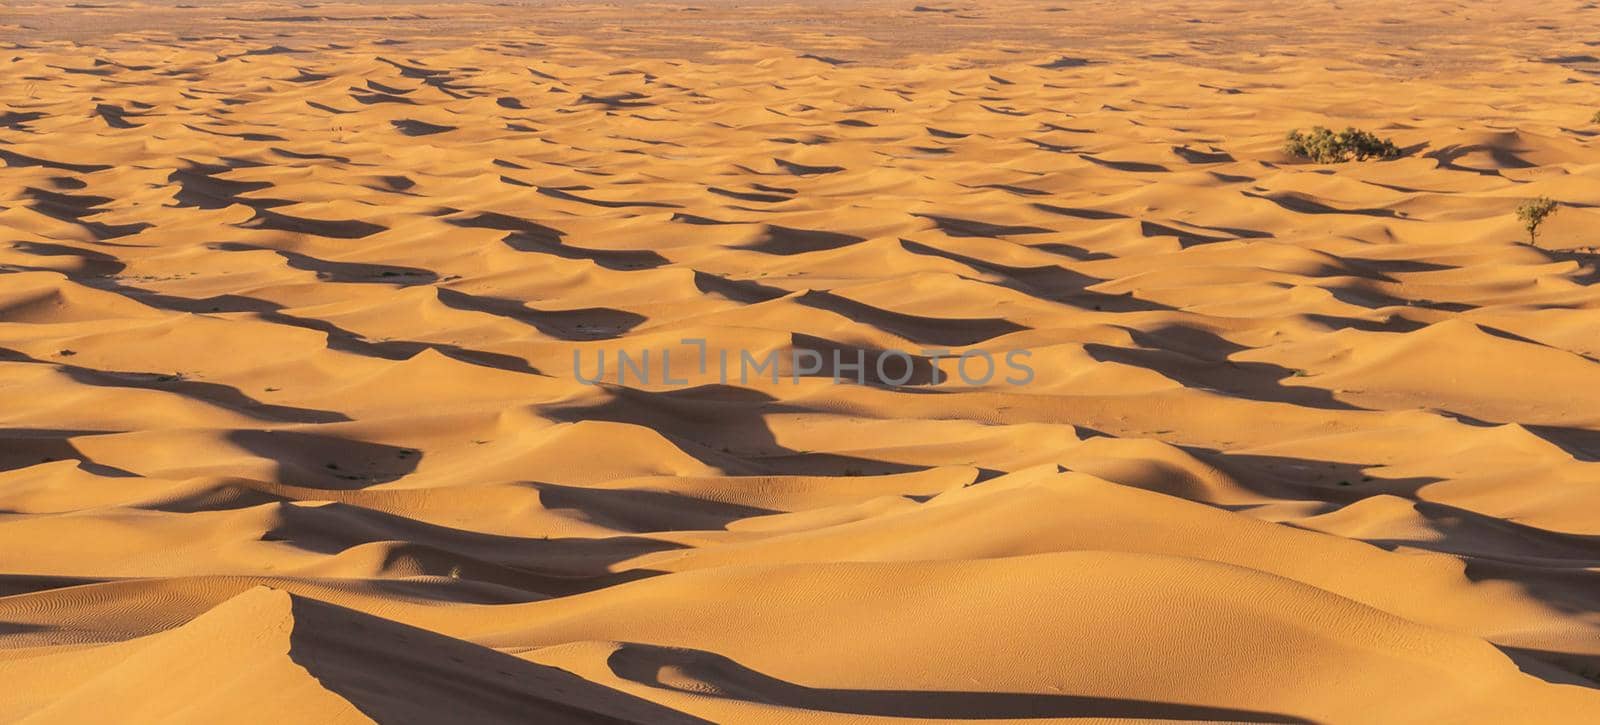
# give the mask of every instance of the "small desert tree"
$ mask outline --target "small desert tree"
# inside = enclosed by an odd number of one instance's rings
[[[1305,133],[1297,129],[1290,132],[1287,137],[1285,147],[1287,153],[1319,163],[1339,163],[1353,160],[1362,161],[1369,158],[1388,159],[1398,157],[1402,150],[1389,139],[1383,139],[1369,132],[1351,127],[1337,132],[1318,126]]]
[[[1591,124],[1600,124],[1600,112],[1596,112],[1591,119]]]
[[[1518,218],[1529,235],[1530,244],[1537,245],[1537,236],[1540,226],[1559,209],[1557,202],[1547,197],[1542,196],[1523,203],[1517,207],[1516,212]]]

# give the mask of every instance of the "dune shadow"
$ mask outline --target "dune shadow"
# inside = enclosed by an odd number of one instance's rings
[[[600,307],[563,310],[542,310],[531,307],[519,300],[471,294],[448,288],[437,288],[438,299],[443,304],[454,309],[490,314],[531,326],[547,335],[568,341],[588,341],[619,338],[648,319],[644,316],[630,311]]]
[[[0,348],[0,360],[32,363],[53,366],[77,383],[91,386],[136,389],[170,393],[245,415],[260,420],[297,423],[323,423],[349,421],[348,417],[339,412],[264,403],[229,385],[189,379],[177,373],[108,371],[79,366],[55,360],[40,360],[6,348]]]
[[[780,298],[790,293],[786,290],[750,280],[734,280],[697,270],[694,273],[694,285],[702,293],[719,295],[728,299],[746,304],[754,304]]]
[[[619,201],[595,199],[572,193],[563,189],[548,187],[537,187],[536,192],[549,197],[610,209],[631,208],[683,208],[678,204],[667,202],[643,201]]]
[[[606,661],[613,674],[623,679],[656,688],[795,709],[872,717],[937,719],[1125,718],[1148,720],[1216,721],[1250,723],[1310,723],[1302,718],[1282,714],[1240,709],[1099,696],[968,691],[866,690],[809,687],[778,679],[747,667],[727,657],[712,652],[625,642]],[[702,689],[678,685],[685,678],[710,685]]]
[[[27,124],[46,117],[44,112],[27,112],[7,111],[0,114],[0,125],[9,130],[29,132],[34,132]]]
[[[432,283],[438,280],[438,274],[421,268],[371,263],[339,262],[321,259],[301,253],[242,243],[225,242],[213,245],[213,248],[223,251],[271,251],[284,259],[291,268],[315,272],[320,280],[344,283],[380,283],[407,286]]]
[[[1565,652],[1507,645],[1491,642],[1517,665],[1524,674],[1555,684],[1572,685],[1600,690],[1600,655],[1585,653]]]
[[[1373,309],[1388,307],[1409,307],[1455,313],[1460,313],[1475,309],[1474,305],[1466,303],[1397,297],[1369,284],[1345,283],[1339,283],[1322,286],[1339,301],[1355,306]]]
[[[1230,241],[1234,237],[1224,236],[1210,236],[1141,219],[1140,226],[1140,232],[1145,238],[1168,237],[1176,238],[1182,248],[1224,241]]]
[[[1551,530],[1500,518],[1457,506],[1426,500],[1415,500],[1412,510],[1427,523],[1431,533],[1427,540],[1363,538],[1370,543],[1386,547],[1405,546],[1455,555],[1480,565],[1492,562],[1518,567],[1563,570],[1582,575],[1591,585],[1600,573],[1588,571],[1600,558],[1600,536],[1577,534]],[[1569,611],[1600,612],[1600,590],[1590,586],[1582,589],[1582,594],[1568,604],[1582,602],[1577,608],[1567,607]],[[1475,576],[1469,564],[1469,577]]]
[[[12,248],[27,254],[45,257],[72,257],[77,259],[81,268],[67,272],[68,278],[76,281],[111,276],[123,272],[127,265],[111,254],[72,245],[35,241],[19,241],[12,244]]]
[[[257,209],[255,218],[242,226],[246,228],[264,229],[339,239],[360,239],[387,230],[386,226],[354,219],[323,220],[299,217],[263,209]]]
[[[863,242],[865,238],[854,235],[827,231],[798,229],[776,225],[767,225],[758,239],[738,248],[768,254],[785,256],[837,249]]]
[[[1166,167],[1156,164],[1141,162],[1117,161],[1102,159],[1089,154],[1078,154],[1081,158],[1102,167],[1126,173],[1165,173],[1170,171]]]
[[[106,435],[107,431],[17,428],[0,428],[0,471],[18,470],[40,464],[66,460],[76,460],[80,469],[100,476],[122,478],[138,477],[135,473],[112,466],[98,463],[77,449],[71,440],[76,436]]]
[[[1566,276],[1577,284],[1588,286],[1600,283],[1600,252],[1596,252],[1593,248],[1586,250],[1559,250],[1539,248],[1540,252],[1553,260],[1576,262],[1579,266],[1579,270]]]
[[[0,598],[43,592],[106,582],[107,578],[99,577],[69,576],[38,574],[0,574]],[[39,631],[22,629],[37,626],[15,623],[8,623],[18,628],[11,633],[24,633],[28,631]]]
[[[1230,355],[1248,349],[1206,330],[1186,325],[1169,324],[1142,331],[1127,329],[1137,347],[1119,347],[1096,343],[1086,343],[1083,350],[1097,361],[1118,363],[1147,369],[1190,388],[1211,390],[1235,397],[1268,402],[1277,402],[1327,410],[1362,410],[1334,397],[1334,392],[1315,387],[1283,385],[1281,381],[1301,375],[1300,371],[1265,362],[1238,362],[1228,359]]]
[[[1341,214],[1369,216],[1385,218],[1399,218],[1398,214],[1391,209],[1373,208],[1341,209],[1328,205],[1297,192],[1284,192],[1265,194],[1260,194],[1245,190],[1240,193],[1246,197],[1265,200],[1291,212],[1310,215]]]
[[[1518,156],[1515,151],[1501,146],[1476,144],[1472,145],[1457,145],[1453,144],[1425,154],[1424,157],[1436,160],[1441,168],[1452,171],[1461,171],[1490,176],[1501,176],[1503,168],[1516,169],[1536,168],[1538,166]],[[1488,153],[1496,168],[1482,168],[1463,166],[1457,162],[1463,157],[1478,152]]]
[[[228,294],[204,298],[190,298],[160,293],[125,284],[112,276],[83,281],[87,285],[114,292],[142,304],[158,309],[195,314],[222,313],[250,313],[263,322],[314,331],[327,335],[327,347],[331,350],[391,361],[406,360],[427,349],[466,363],[522,373],[540,374],[521,357],[465,347],[451,343],[398,340],[372,340],[324,320],[287,314],[281,304],[248,296]],[[608,335],[606,327],[586,328],[587,322],[562,322],[563,317],[579,313],[585,319],[593,319],[588,313],[605,314],[606,308],[545,313],[525,307],[515,301],[476,297],[437,287],[442,302],[448,305],[466,298],[477,301],[459,308],[490,314],[502,313],[522,323],[531,324],[547,334],[564,339],[591,340]],[[291,409],[283,420],[290,422],[336,422],[344,419],[336,413],[311,410],[302,417],[295,417]],[[520,308],[523,314],[510,314],[510,308]],[[630,318],[621,317],[618,324],[626,323]],[[326,413],[326,419],[317,419],[318,413]],[[370,282],[394,281],[379,279]]]
[[[137,128],[143,125],[127,120],[131,117],[136,118],[144,114],[128,111],[118,105],[105,103],[98,103],[93,111],[108,126],[115,129],[128,129]]]
[[[743,201],[758,203],[778,203],[789,201],[792,197],[782,194],[754,192],[744,192],[731,190],[718,187],[706,187],[707,191],[714,194]]]
[[[448,527],[353,504],[335,502],[311,506],[279,505],[273,525],[262,534],[262,540],[280,542],[310,552],[333,556],[362,545],[401,542],[405,545],[461,557],[456,563],[485,563],[505,568],[498,577],[515,576],[516,581],[500,584],[553,597],[602,588],[656,574],[648,570],[613,571],[616,564],[648,554],[685,548],[682,544],[634,535],[595,537],[519,537]]]
[[[571,105],[598,105],[613,110],[618,110],[634,108],[645,108],[656,105],[645,100],[649,97],[634,90],[611,94],[595,95],[584,93]]]
[[[1586,462],[1600,462],[1600,431],[1570,426],[1523,424],[1523,427],[1533,434],[1562,449],[1576,460]]]
[[[230,166],[191,164],[184,168],[175,169],[168,176],[167,181],[178,186],[174,199],[179,207],[189,207],[201,209],[218,209],[237,204],[245,205],[255,210],[261,210],[296,203],[288,200],[246,197],[247,193],[273,188],[271,183],[258,181],[248,182],[219,178],[219,174],[228,171]]]
[[[1082,208],[1072,208],[1043,203],[1034,203],[1030,205],[1034,208],[1054,214],[1085,220],[1092,220],[1096,221],[1126,219],[1131,217],[1117,212]]]
[[[932,221],[939,230],[952,237],[1000,238],[1007,236],[1049,233],[1055,230],[1035,226],[997,224],[961,218],[928,214],[913,214],[911,215]]]
[[[821,165],[817,166],[788,161],[780,158],[772,158],[778,167],[793,175],[801,176],[824,175],[844,171],[846,167],[831,165]]]
[[[1087,289],[1105,281],[1056,265],[1043,265],[1035,267],[1019,267],[989,261],[943,249],[932,245],[900,239],[902,247],[913,253],[940,257],[960,263],[978,271],[999,275],[1005,279],[1000,285],[1042,300],[1071,305],[1084,309],[1112,312],[1147,311],[1170,311],[1174,309],[1167,305],[1133,297],[1131,293],[1111,294]],[[1075,258],[1085,251],[1075,247],[1068,248],[1062,245],[1046,244],[1035,248]],[[1104,258],[1097,255],[1088,255],[1089,259]]]
[[[414,119],[399,119],[390,121],[391,125],[398,131],[404,135],[412,137],[417,137],[438,134],[456,130],[455,126],[440,125]]]
[[[290,603],[294,626],[289,635],[288,657],[332,693],[378,723],[453,721],[487,723],[508,722],[693,725],[706,725],[706,721],[584,679],[561,669],[528,661],[478,644],[300,596],[293,596]]]
[[[275,461],[278,478],[286,483],[315,488],[338,489],[358,488],[398,480],[414,471],[423,454],[418,450],[320,434],[288,430],[231,430],[226,435],[227,440],[257,456]]]
[[[372,90],[357,88],[351,88],[349,94],[350,98],[364,105],[372,105],[390,103],[405,105],[416,105],[415,101],[400,95]],[[404,129],[396,125],[396,129],[404,133]]]
[[[9,167],[43,167],[78,173],[92,173],[113,168],[109,165],[99,164],[79,164],[49,160],[37,157],[28,156],[11,150],[0,148],[0,160],[4,160]]]
[[[846,298],[824,290],[810,290],[794,299],[798,304],[835,313],[858,323],[870,326],[920,344],[955,346],[969,346],[1028,328],[1003,318],[949,318],[920,316],[894,312]]]
[[[1184,444],[1181,449],[1207,464],[1213,466],[1243,487],[1261,496],[1296,501],[1318,501],[1327,504],[1322,513],[1333,511],[1347,504],[1375,496],[1385,495],[1414,500],[1421,488],[1445,479],[1429,476],[1418,476],[1398,478],[1380,477],[1368,472],[1382,465],[1275,455],[1238,453]],[[1232,511],[1238,507],[1218,506]]]
[[[1204,151],[1196,150],[1185,145],[1183,146],[1172,146],[1171,151],[1185,162],[1191,164],[1204,164],[1227,163],[1237,160],[1231,154],[1220,150]]]
[[[775,514],[779,511],[733,503],[691,497],[677,493],[636,489],[593,488],[545,483],[530,484],[538,490],[541,504],[546,509],[568,509],[579,512],[589,521],[613,530],[640,533],[717,530],[725,529],[728,524],[742,519]]]
[[[144,221],[125,224],[109,224],[87,219],[102,212],[97,208],[113,200],[107,197],[72,195],[31,187],[23,188],[23,194],[33,202],[28,206],[38,213],[56,220],[80,226],[87,231],[98,241],[134,235],[154,225]]]
[[[790,449],[780,443],[766,422],[766,415],[806,411],[758,391],[727,384],[711,384],[661,392],[618,387],[611,398],[599,404],[542,406],[540,415],[563,423],[598,420],[650,428],[692,458],[732,475],[877,475],[927,470],[928,466],[918,466],[847,455]],[[730,379],[739,376],[738,361],[730,362]],[[781,384],[789,384],[790,377],[780,374]]]
[[[901,392],[912,392],[917,388],[935,384],[936,376],[940,384],[949,382],[947,376],[935,372],[933,357],[904,351],[891,351],[840,343],[823,338],[801,333],[791,333],[791,344],[794,349],[814,351],[821,356],[821,370],[808,376],[856,384],[895,389]],[[859,371],[852,369],[858,360],[861,366]]]
[[[186,167],[173,170],[167,180],[179,186],[174,198],[178,206],[205,209],[220,209],[237,203],[253,209],[253,217],[239,226],[246,228],[266,229],[338,239],[360,239],[388,230],[385,226],[356,219],[310,219],[277,212],[272,209],[297,203],[279,199],[249,197],[244,194],[271,188],[269,182],[244,182],[218,178],[219,174],[241,166],[260,165],[253,162],[234,160],[223,164],[202,164],[190,162]]]
[[[0,621],[0,637],[51,631],[55,628],[49,626],[5,621]]]
[[[563,241],[564,233],[554,228],[525,219],[495,212],[481,212],[464,216],[445,218],[446,222],[459,227],[488,229],[509,232],[502,242],[519,252],[542,253],[564,258],[589,260],[607,269],[620,270],[650,269],[666,265],[670,262],[658,253],[647,250],[598,250],[572,246]]]

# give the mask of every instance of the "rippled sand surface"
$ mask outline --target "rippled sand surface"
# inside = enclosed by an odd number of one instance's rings
[[[1108,719],[1246,722],[1589,722],[1600,709],[1600,307],[1594,231],[1600,224],[1600,62],[1593,7],[1574,2],[1348,2],[1264,9],[1245,2],[904,3],[243,4],[15,3],[0,21],[0,551],[0,721],[327,722],[811,722]],[[1284,155],[1284,133],[1314,125],[1367,127],[1404,148],[1393,161],[1314,165]],[[1512,210],[1541,194],[1564,205],[1531,246]],[[618,378],[617,356],[647,351],[651,379]],[[736,375],[744,355],[780,360],[779,378]],[[862,353],[864,384],[832,364]],[[814,351],[824,364],[795,373],[795,351]]]

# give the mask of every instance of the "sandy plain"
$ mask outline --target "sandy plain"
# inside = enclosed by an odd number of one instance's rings
[[[1594,236],[1600,199],[1598,8],[1581,2],[989,2],[859,3],[9,3],[0,18],[0,720],[35,722],[777,722],[1115,720],[1258,722],[1593,722],[1600,700],[1600,280]],[[921,356],[910,383],[834,384],[830,372],[735,384],[698,369],[689,337],[721,350],[1028,351],[1033,381],[972,384]],[[1405,149],[1392,161],[1312,165],[1283,153],[1284,132],[1319,124],[1371,128]],[[670,350],[676,382],[585,384],[573,374],[573,355]],[[1540,194],[1564,205],[1532,246],[1511,211]]]

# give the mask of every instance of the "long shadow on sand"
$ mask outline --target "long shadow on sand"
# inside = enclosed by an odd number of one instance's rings
[[[1003,318],[952,319],[919,316],[895,312],[863,303],[823,290],[811,290],[794,299],[798,304],[838,314],[849,319],[921,344],[956,346],[969,346],[1004,335],[1028,329]]]
[[[1328,410],[1358,410],[1362,409],[1337,399],[1331,391],[1315,387],[1282,385],[1281,381],[1295,376],[1299,372],[1275,364],[1259,362],[1235,362],[1226,358],[1233,353],[1248,349],[1205,330],[1185,325],[1169,325],[1145,331],[1128,330],[1138,348],[1117,347],[1096,343],[1084,344],[1084,351],[1097,361],[1118,363],[1148,369],[1189,388],[1208,389],[1247,399],[1283,403]]]
[[[79,468],[99,476],[124,478],[138,475],[128,471],[95,462],[76,448],[72,441],[74,437],[98,435],[105,431],[57,430],[14,428],[0,429],[0,472],[21,469],[44,463],[66,460],[77,460]]]
[[[1423,533],[1404,537],[1358,536],[1352,537],[1388,551],[1403,549],[1432,551],[1460,559],[1468,581],[1509,583],[1553,609],[1581,616],[1600,612],[1600,576],[1594,572],[1600,564],[1600,536],[1579,535],[1537,528],[1459,507],[1426,500],[1420,490],[1443,479],[1432,477],[1387,478],[1368,475],[1369,465],[1292,457],[1231,453],[1185,446],[1188,453],[1224,472],[1241,486],[1268,498],[1324,502],[1320,516],[1376,496],[1408,500]],[[1527,674],[1552,682],[1600,687],[1600,655],[1524,648],[1493,643],[1505,651]],[[1281,522],[1284,526],[1312,530],[1292,522]]]
[[[1087,288],[1106,281],[1056,265],[1043,265],[1035,267],[1018,267],[989,261],[913,241],[901,239],[902,247],[912,253],[939,257],[960,263],[978,271],[1001,276],[1005,280],[1000,285],[1042,300],[1075,306],[1087,310],[1118,312],[1151,311],[1174,311],[1170,306],[1136,298],[1128,294],[1109,294],[1090,290]]]
[[[780,511],[665,492],[634,489],[617,489],[568,486],[550,483],[533,483],[539,494],[540,505],[548,509],[568,509],[581,512],[585,520],[613,530],[640,533],[722,530],[730,523],[748,518],[776,514]]]
[[[226,435],[230,442],[260,457],[277,462],[279,479],[302,486],[335,489],[358,488],[397,480],[415,471],[422,454],[417,450],[351,439],[290,430],[233,430]]]
[[[541,253],[569,259],[586,259],[607,269],[620,270],[650,269],[668,264],[668,260],[656,252],[645,250],[599,250],[576,247],[563,242],[564,232],[529,220],[494,212],[481,212],[462,217],[444,218],[446,222],[459,227],[489,229],[510,232],[503,240],[507,246],[521,252]]]
[[[855,690],[809,687],[781,680],[749,668],[725,656],[705,651],[629,643],[618,648],[606,662],[616,676],[651,687],[797,709],[862,716],[931,719],[1119,718],[1124,719],[1240,722],[1245,723],[1308,723],[1305,719],[1277,713],[1108,697],[1027,693],[892,690]],[[713,684],[715,689],[689,689],[662,679],[668,671],[674,676]]]
[[[106,371],[69,364],[59,361],[36,359],[14,350],[0,347],[0,361],[30,363],[54,366],[78,383],[91,386],[139,389],[171,393],[219,407],[258,419],[276,422],[321,423],[349,421],[348,417],[338,412],[263,403],[245,394],[237,388],[229,385],[184,379],[180,374],[171,373]]]
[[[540,415],[564,422],[597,420],[641,426],[659,433],[686,454],[732,475],[876,475],[927,470],[927,466],[917,466],[837,454],[799,451],[781,445],[766,424],[766,414],[807,411],[787,405],[759,391],[725,385],[712,384],[677,390],[657,392],[621,387],[608,388],[614,394],[604,403],[585,406],[550,406],[541,408]]]
[[[500,569],[498,578],[512,577],[517,581],[501,584],[554,597],[589,591],[659,574],[647,569],[612,570],[618,563],[647,554],[684,548],[682,544],[637,536],[537,538],[499,535],[443,526],[344,502],[311,506],[287,505],[278,508],[275,522],[262,536],[262,540],[282,542],[303,550],[332,556],[362,545],[403,542],[417,552],[432,551],[434,557],[448,557],[471,574],[473,565],[487,564]]]
[[[289,656],[327,688],[378,722],[504,722],[705,725],[706,721],[593,682],[557,668],[531,662],[480,645],[297,595],[291,603],[295,626],[290,635]]]
[[[25,186],[23,194],[33,201],[30,208],[43,215],[56,220],[80,226],[90,233],[96,240],[106,240],[136,234],[154,225],[143,222],[124,224],[110,224],[86,219],[100,213],[99,206],[113,201],[107,197],[72,195]]]

